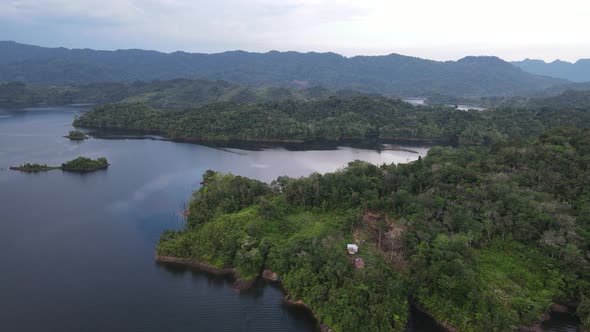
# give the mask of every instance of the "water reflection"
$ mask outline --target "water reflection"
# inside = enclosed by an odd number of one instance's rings
[[[281,305],[283,296],[279,288],[259,285],[244,294],[239,294],[229,286],[229,281],[194,271],[162,267],[154,263],[154,249],[162,230],[182,227],[184,220],[179,214],[200,182],[202,173],[210,169],[271,181],[282,174],[297,177],[316,172],[334,171],[356,158],[376,163],[408,161],[426,153],[427,147],[411,147],[419,152],[383,151],[343,147],[330,150],[290,151],[283,147],[269,146],[247,150],[234,147],[224,148],[151,139],[125,139],[109,140],[92,138],[82,142],[73,142],[63,137],[71,128],[71,120],[82,110],[69,107],[23,111],[0,111],[0,160],[0,254],[4,268],[0,276],[0,330],[7,331],[168,331],[173,330],[192,331],[310,331],[317,327],[313,318],[306,310]],[[55,171],[36,174],[27,174],[6,170],[10,166],[29,161],[57,165],[81,155],[94,158],[104,156],[112,163],[107,171],[82,175]]]

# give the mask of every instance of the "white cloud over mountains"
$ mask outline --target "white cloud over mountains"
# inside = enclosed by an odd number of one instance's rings
[[[281,50],[318,51],[333,51],[347,55],[360,54],[382,54],[394,52],[437,59],[457,58],[467,54],[495,54],[508,59],[530,57],[574,59],[580,57],[590,57],[590,34],[586,33],[590,27],[590,0],[563,0],[559,2],[543,0],[503,0],[489,1],[467,0],[365,0],[361,1],[341,0],[128,0],[1,0],[0,5],[0,38],[51,46],[82,47],[114,49],[119,48],[148,48],[166,51],[183,50],[197,52],[217,52],[225,50],[242,49],[253,51]]]

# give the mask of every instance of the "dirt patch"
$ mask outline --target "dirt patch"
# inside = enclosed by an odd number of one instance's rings
[[[263,279],[268,281],[271,282],[276,282],[280,281],[280,277],[279,277],[278,273],[275,272],[269,269],[264,269],[262,275]]]
[[[405,270],[407,266],[405,258],[405,250],[403,240],[403,234],[405,230],[404,226],[397,223],[392,219],[385,215],[368,211],[364,213],[362,220],[362,229],[355,230],[353,237],[362,244],[363,241],[371,242],[380,254],[398,270]],[[369,239],[364,239],[364,237],[369,237]]]

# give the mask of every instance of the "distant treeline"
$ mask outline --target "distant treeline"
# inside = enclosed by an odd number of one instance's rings
[[[120,103],[101,106],[75,120],[74,125],[80,127],[140,130],[160,134],[173,139],[212,140],[271,140],[282,141],[297,140],[390,139],[442,141],[459,144],[485,144],[505,140],[535,137],[545,130],[561,126],[590,127],[590,112],[584,109],[532,108],[501,108],[483,111],[463,111],[444,106],[428,107],[416,107],[402,101],[379,97],[360,96],[346,99],[334,97],[325,100],[268,102],[252,104],[218,103],[174,111],[156,109],[140,103]]]
[[[533,97],[518,96],[510,97],[493,97],[467,98],[439,95],[430,96],[425,102],[430,105],[472,105],[491,108],[492,107],[544,107],[565,109],[568,108],[577,108],[581,107],[586,108],[590,107],[590,85],[586,84],[575,84],[563,86],[566,90],[554,89],[548,90]]]
[[[332,91],[319,87],[311,87],[306,89],[279,87],[260,87],[256,88],[219,81],[177,79],[166,81],[161,81],[122,83],[96,83],[85,85],[59,86],[35,85],[29,85],[19,82],[15,82],[0,84],[0,107],[25,107],[51,105],[84,104],[101,104],[119,102],[141,102],[154,107],[165,108],[189,107],[218,102],[253,103],[268,101],[325,99],[331,96],[347,97],[360,95],[360,92],[349,90]]]

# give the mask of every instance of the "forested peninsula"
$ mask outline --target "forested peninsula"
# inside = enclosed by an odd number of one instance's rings
[[[176,109],[154,108],[142,103],[117,103],[100,106],[76,119],[73,124],[78,127],[140,130],[147,133],[156,133],[175,140],[240,140],[285,141],[342,140],[351,139],[389,139],[446,142],[453,144],[489,144],[493,142],[537,137],[545,130],[561,126],[590,127],[590,113],[587,108],[505,107],[481,111],[464,111],[448,106],[413,106],[398,99],[370,96],[356,96],[349,98],[333,97],[321,100],[265,102],[252,104],[216,103],[190,108]]]
[[[256,278],[265,269],[276,274],[292,300],[299,300],[306,304],[322,324],[336,331],[404,331],[410,302],[414,302],[446,326],[461,331],[504,331],[537,324],[554,303],[575,307],[584,327],[590,326],[590,131],[571,128],[557,128],[543,133],[536,138],[506,142],[498,141],[485,146],[452,148],[433,147],[425,158],[407,164],[375,166],[358,160],[337,172],[300,178],[281,177],[268,184],[242,177],[208,171],[203,176],[203,187],[193,194],[185,229],[163,233],[156,249],[158,257],[174,257],[195,261],[217,269],[233,269],[242,281]],[[358,254],[349,255],[346,244],[358,244]]]

